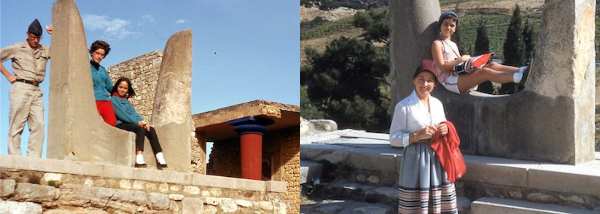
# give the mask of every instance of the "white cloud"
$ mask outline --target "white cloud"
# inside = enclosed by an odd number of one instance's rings
[[[177,24],[181,24],[186,23],[186,21],[182,19],[178,20],[174,23]]]
[[[148,14],[141,16],[141,21],[138,22],[138,26],[143,25],[147,23],[153,23],[155,19],[154,19],[152,15]]]
[[[112,39],[121,40],[131,35],[138,35],[142,33],[129,31],[127,28],[131,21],[121,19],[117,18],[111,19],[110,17],[91,14],[87,14],[82,16],[83,23],[85,28],[89,30],[100,30],[104,32],[104,36],[109,37],[107,40]]]

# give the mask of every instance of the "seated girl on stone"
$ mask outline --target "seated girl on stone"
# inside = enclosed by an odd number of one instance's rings
[[[131,86],[131,82],[127,77],[122,77],[117,80],[112,89],[111,103],[117,118],[116,127],[118,128],[136,133],[136,158],[135,167],[145,167],[146,165],[143,158],[144,140],[144,135],[149,140],[157,161],[161,167],[166,168],[167,164],[164,159],[158,138],[154,128],[150,124],[146,123],[142,117],[137,112],[127,99],[135,95],[134,89]]]
[[[454,68],[460,63],[467,61],[472,58],[468,55],[460,55],[457,45],[451,41],[451,37],[459,25],[459,17],[454,11],[447,11],[441,14],[438,22],[439,38],[434,41],[431,48],[432,56],[437,68],[435,73],[439,83],[449,90],[458,94],[465,93],[475,89],[480,84],[488,80],[498,83],[507,83],[512,82],[517,83],[522,86],[525,82],[529,71],[528,67],[516,67],[503,65],[492,62],[485,65],[481,69],[471,70],[459,75]]]

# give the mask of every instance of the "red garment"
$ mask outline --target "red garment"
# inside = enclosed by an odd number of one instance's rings
[[[117,122],[116,116],[113,109],[112,104],[110,101],[96,101],[96,105],[99,113],[102,117],[106,123],[107,123],[112,126],[115,126]]]
[[[460,141],[455,128],[453,124],[448,121],[441,122],[447,125],[448,129],[448,133],[444,136],[440,136],[439,132],[435,132],[437,133],[432,136],[430,147],[435,151],[438,156],[442,166],[446,172],[448,177],[448,181],[453,182],[462,177],[466,172],[466,166],[462,154],[459,149]]]

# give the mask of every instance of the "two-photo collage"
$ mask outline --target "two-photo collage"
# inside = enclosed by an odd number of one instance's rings
[[[0,1],[0,210],[0,214],[387,214],[460,213],[479,214],[512,213],[600,213],[600,136],[597,91],[600,43],[597,0],[387,0],[213,1],[203,0],[169,1],[4,0]]]

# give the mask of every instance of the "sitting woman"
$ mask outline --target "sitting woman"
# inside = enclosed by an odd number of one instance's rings
[[[154,128],[150,124],[146,123],[140,115],[136,111],[128,100],[131,97],[136,95],[131,85],[131,81],[125,77],[121,77],[116,82],[112,90],[111,103],[117,118],[116,127],[118,128],[136,133],[136,158],[135,167],[145,167],[146,165],[143,158],[144,140],[145,135],[149,140],[157,161],[161,167],[166,168],[167,164],[164,159],[158,138]]]
[[[478,85],[488,80],[498,83],[508,83],[513,82],[518,84],[523,88],[529,71],[529,66],[517,67],[503,65],[492,62],[487,64],[479,69],[471,70],[467,73],[459,75],[454,68],[459,64],[470,60],[472,56],[466,55],[460,55],[457,44],[451,41],[451,36],[455,33],[456,29],[459,25],[459,17],[454,11],[447,11],[441,14],[438,22],[439,38],[434,41],[431,49],[433,60],[437,68],[435,72],[438,81],[448,90],[458,94],[468,93],[470,91],[475,90]]]

